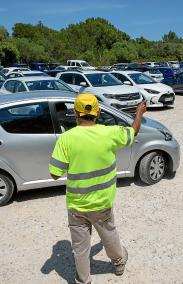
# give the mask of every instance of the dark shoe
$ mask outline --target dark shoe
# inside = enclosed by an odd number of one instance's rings
[[[116,276],[120,276],[123,275],[125,267],[125,265],[123,264],[115,266],[114,265],[115,269],[115,274]]]
[[[119,276],[122,275],[123,275],[125,268],[126,263],[128,259],[128,253],[125,247],[122,247],[122,255],[123,255],[122,259],[118,259],[115,261],[113,261],[113,263],[115,270],[115,275]]]

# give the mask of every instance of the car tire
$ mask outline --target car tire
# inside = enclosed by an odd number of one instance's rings
[[[7,175],[3,173],[0,173],[0,206],[6,205],[11,198],[13,194],[15,187],[12,179]]]
[[[151,152],[143,157],[140,162],[139,167],[139,174],[141,181],[145,183],[146,184],[151,185],[156,183],[160,181],[163,177],[165,173],[165,159],[162,153],[160,152]]]

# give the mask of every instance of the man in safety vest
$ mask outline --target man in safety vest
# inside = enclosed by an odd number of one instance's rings
[[[133,123],[131,127],[112,126],[107,126],[96,124],[96,121],[100,114],[99,104],[97,99],[94,95],[88,94],[80,94],[76,99],[74,104],[77,126],[67,131],[60,136],[56,143],[49,166],[49,170],[52,177],[56,180],[67,172],[67,179],[66,202],[68,210],[68,218],[76,269],[76,284],[87,284],[91,283],[90,270],[90,262],[89,258],[91,245],[90,242],[91,238],[92,224],[97,231],[105,248],[107,254],[114,266],[116,275],[122,275],[127,261],[128,255],[126,249],[121,246],[118,234],[114,223],[114,219],[112,207],[116,192],[116,150],[132,144],[134,140],[134,135],[138,133],[140,127],[142,115],[146,110],[146,104],[143,102],[138,105],[136,115]]]

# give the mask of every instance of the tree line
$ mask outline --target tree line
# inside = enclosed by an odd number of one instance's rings
[[[4,26],[0,26],[0,64],[4,66],[8,66],[18,62],[22,63],[39,62],[57,62],[63,64],[69,59],[80,59],[88,61],[91,65],[98,66],[106,66],[121,62],[132,62],[155,61],[183,60],[183,38],[177,36],[175,32],[171,31],[163,36],[161,40],[157,41],[150,41],[143,37],[133,39],[126,33],[117,29],[117,28],[106,20],[101,18],[90,18],[85,21],[78,24],[71,24],[66,28],[59,31],[47,27],[40,21],[36,25],[17,23],[12,27],[12,33],[11,37]]]

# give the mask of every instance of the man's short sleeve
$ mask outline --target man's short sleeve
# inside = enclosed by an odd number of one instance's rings
[[[115,132],[114,139],[115,145],[117,149],[122,148],[126,146],[128,146],[132,144],[134,140],[135,132],[133,128],[131,127],[116,126],[115,128]]]
[[[60,137],[57,141],[53,151],[51,159],[49,165],[49,172],[54,175],[58,176],[62,176],[63,174],[67,172],[69,165],[69,161],[67,147],[63,137]]]

